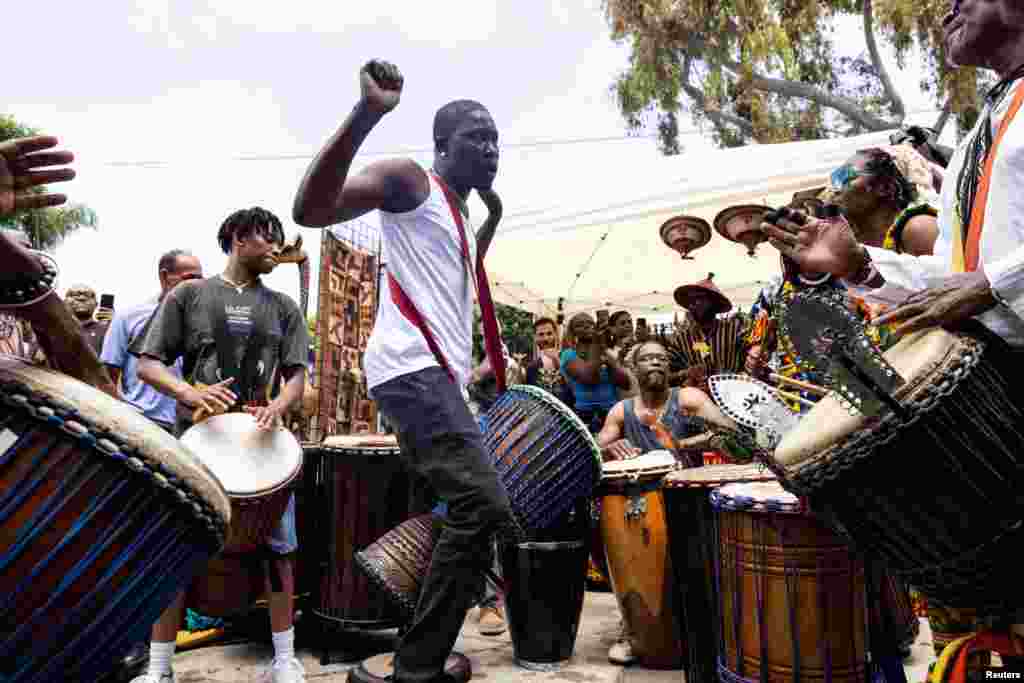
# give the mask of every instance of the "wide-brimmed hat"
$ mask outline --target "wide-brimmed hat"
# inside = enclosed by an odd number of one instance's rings
[[[674,293],[674,299],[679,306],[688,309],[698,297],[708,297],[712,302],[716,313],[724,313],[732,309],[732,303],[713,282],[714,273],[710,273],[706,279],[693,284],[678,287]]]

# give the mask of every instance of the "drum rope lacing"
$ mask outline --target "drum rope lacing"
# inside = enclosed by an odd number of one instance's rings
[[[942,370],[942,380],[924,386],[903,402],[912,412],[911,420],[902,424],[890,413],[871,424],[877,428],[870,433],[863,429],[832,446],[812,463],[805,463],[798,472],[783,473],[788,489],[814,499],[826,494],[824,489],[869,458],[875,457],[880,449],[889,444],[962,387],[969,397],[960,397],[953,409],[977,417],[969,421],[979,433],[985,435],[1011,459],[1013,449],[1002,437],[1006,429],[1014,429],[1000,413],[993,394],[1005,392],[1007,381],[993,369],[981,363],[986,344],[978,339],[964,339],[965,351],[955,356]],[[979,570],[992,571],[1001,561],[980,559],[1019,532],[1024,520],[1017,518],[997,521],[1000,533],[984,543],[954,557],[940,561],[923,562],[905,548],[891,544],[882,545],[876,537],[874,546],[892,560],[897,555],[905,564],[903,568],[894,565],[893,569],[910,583],[928,592],[939,590],[945,595],[969,595],[973,605],[979,599],[971,590],[979,579]],[[832,505],[824,504],[821,510],[833,525],[850,539],[861,541],[865,534],[854,534],[844,527],[831,511]],[[945,448],[945,464],[962,473],[965,486],[978,492],[977,485],[970,481],[950,448]],[[976,372],[979,386],[971,389],[963,380]],[[949,438],[959,445],[957,424],[950,424]],[[996,472],[990,462],[982,460],[989,472]],[[999,598],[982,600],[993,605],[1000,604]],[[994,431],[997,424],[1003,431]],[[836,457],[841,448],[843,457]]]
[[[184,487],[178,478],[169,472],[160,463],[150,463],[133,448],[108,430],[96,427],[71,407],[55,401],[36,398],[31,390],[17,382],[2,382],[0,386],[0,400],[7,405],[23,411],[36,420],[48,426],[54,426],[100,454],[123,464],[135,473],[147,476],[155,486],[173,494],[180,506],[187,510],[209,530],[218,546],[223,546],[227,529],[222,519],[208,503]]]

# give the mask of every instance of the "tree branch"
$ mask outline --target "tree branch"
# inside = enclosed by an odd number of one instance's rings
[[[951,117],[952,109],[952,104],[948,99],[935,123],[933,124],[932,128],[935,132],[936,139],[941,136],[941,134],[945,126]]]
[[[897,123],[902,123],[906,115],[905,105],[894,85],[882,60],[877,45],[873,29],[873,0],[863,0],[863,24],[866,44],[871,61],[878,75],[885,92],[892,106],[892,110],[897,119]]]
[[[712,110],[707,107],[707,99],[704,92],[690,82],[690,74],[693,56],[687,54],[684,61],[681,80],[681,88],[690,98],[694,100],[704,113],[720,131],[724,125],[733,125],[740,129],[743,134],[749,137],[754,138],[754,128],[750,122],[740,117],[717,109]]]

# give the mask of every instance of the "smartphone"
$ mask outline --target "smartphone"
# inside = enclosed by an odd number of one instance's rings
[[[100,300],[99,307],[104,309],[113,310],[114,306],[114,294],[102,294]]]

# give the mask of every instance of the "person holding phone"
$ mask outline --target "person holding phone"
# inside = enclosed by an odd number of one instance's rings
[[[99,357],[101,353],[105,336],[109,326],[108,322],[98,320],[95,316],[97,308],[97,298],[95,290],[88,285],[77,284],[72,286],[66,291],[65,299],[69,308],[80,324],[83,337]]]
[[[618,357],[608,349],[608,318],[605,310],[605,315],[597,314],[604,324],[595,324],[595,320],[588,313],[578,313],[570,319],[569,326],[572,346],[561,353],[560,360],[561,371],[573,392],[575,412],[594,435],[600,431],[609,412],[618,400],[618,390],[627,391],[630,387],[630,376]]]

